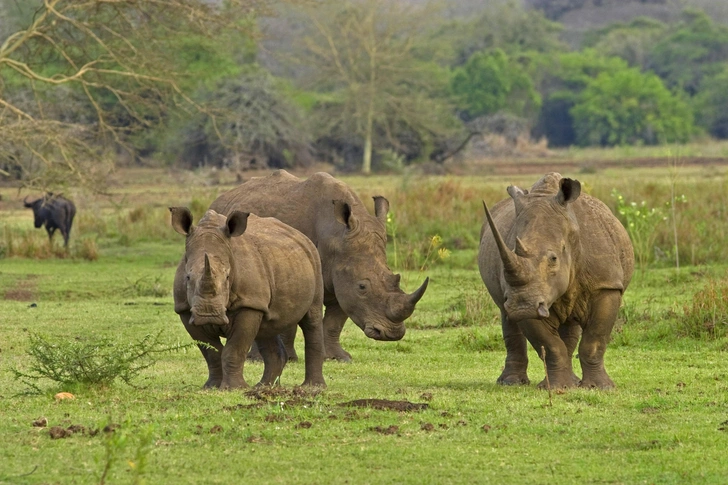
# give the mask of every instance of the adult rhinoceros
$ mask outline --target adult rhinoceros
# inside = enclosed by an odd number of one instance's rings
[[[352,356],[340,346],[340,335],[347,317],[351,318],[369,338],[380,340],[400,340],[405,334],[404,320],[410,316],[427,288],[428,278],[413,294],[405,294],[399,287],[400,276],[392,273],[386,262],[386,231],[385,226],[389,203],[384,197],[374,197],[375,217],[370,215],[360,200],[346,184],[325,173],[316,173],[304,181],[283,170],[279,170],[266,177],[254,178],[223,194],[214,201],[210,208],[222,214],[228,214],[236,210],[251,212],[263,217],[274,217],[302,232],[316,245],[322,262],[325,312],[323,321],[325,357],[349,362]],[[292,344],[295,334],[283,336],[289,355],[295,355]]]
[[[306,356],[304,385],[325,386],[322,370],[323,362],[322,306],[323,292],[320,261],[314,245],[303,234],[273,218],[262,218],[235,210],[228,218],[209,209],[195,228],[188,208],[172,207],[172,228],[186,236],[185,253],[176,272],[174,284],[175,309],[191,337],[206,344],[199,347],[208,365],[209,377],[204,387],[234,388],[247,386],[242,373],[246,354],[255,339],[265,363],[261,384],[273,384],[280,376],[287,359],[283,347],[278,345],[278,335],[300,325],[304,335]],[[223,347],[220,337],[228,339]]]
[[[489,211],[485,208],[487,219],[482,228],[478,262],[482,278],[491,296],[500,309],[503,335],[507,351],[505,367],[497,382],[503,384],[527,384],[527,339],[540,355],[544,346],[549,384],[556,388],[580,386],[590,388],[610,388],[614,386],[604,367],[604,355],[623,295],[630,281],[634,266],[633,248],[625,229],[602,202],[588,195],[582,195],[580,182],[550,172],[532,186],[530,193],[512,185],[506,190],[512,198],[500,201]],[[583,376],[580,381],[572,369],[572,356],[577,345]]]

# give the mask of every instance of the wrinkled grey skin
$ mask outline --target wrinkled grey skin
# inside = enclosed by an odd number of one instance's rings
[[[287,360],[284,348],[278,344],[278,335],[298,326],[302,329],[305,341],[305,379],[302,385],[325,386],[322,370],[323,362],[323,343],[322,320],[323,290],[320,262],[314,246],[303,234],[273,218],[262,218],[237,211],[226,217],[209,209],[197,226],[193,226],[191,212],[186,208],[172,207],[172,227],[186,238],[185,253],[175,275],[174,288],[175,309],[191,337],[210,346],[199,346],[208,366],[209,378],[203,387],[224,389],[248,387],[243,375],[245,357],[253,342],[257,343],[264,361],[264,373],[258,385],[271,385],[279,378]],[[224,347],[219,337],[227,338]]]
[[[316,173],[306,180],[301,180],[283,170],[279,170],[268,176],[252,179],[225,193],[212,203],[210,208],[225,215],[235,210],[247,211],[266,217],[274,217],[302,232],[316,245],[321,258],[324,284],[324,303],[326,307],[324,322],[325,357],[349,362],[352,356],[340,346],[340,335],[347,317],[356,323],[369,338],[380,340],[400,340],[405,334],[404,320],[410,316],[427,287],[428,279],[413,294],[405,294],[399,287],[400,276],[392,273],[386,263],[386,231],[385,226],[389,203],[384,197],[374,197],[375,216],[370,215],[359,199],[347,185],[326,173]],[[293,341],[295,333],[283,336],[289,356],[294,356]]]
[[[562,177],[557,173],[548,173],[527,192],[515,186],[507,187],[510,198],[498,202],[489,213],[486,206],[486,221],[482,228],[478,262],[482,278],[490,294],[501,311],[502,330],[507,352],[505,367],[497,382],[501,384],[527,384],[527,339],[540,356],[544,346],[549,383],[552,388],[580,387],[605,389],[615,387],[604,367],[604,355],[624,292],[629,284],[634,268],[633,248],[625,229],[602,202],[585,194],[580,195],[581,187],[578,181]],[[572,357],[577,345],[583,375],[580,380],[572,370]],[[546,387],[545,379],[538,387]]]

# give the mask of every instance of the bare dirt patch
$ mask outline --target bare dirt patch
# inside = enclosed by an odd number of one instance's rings
[[[16,282],[15,287],[6,289],[4,295],[5,300],[28,302],[29,301],[33,301],[36,297],[36,293],[37,285],[35,281],[38,275],[27,275]]]
[[[360,399],[356,400],[338,404],[339,406],[346,407],[356,407],[369,408],[381,410],[390,410],[403,412],[420,411],[428,408],[430,404],[424,403],[415,403],[407,401],[395,401],[380,399]]]

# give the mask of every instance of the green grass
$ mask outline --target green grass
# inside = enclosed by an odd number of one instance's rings
[[[426,275],[432,278],[427,293],[408,322],[408,332],[400,342],[371,341],[349,321],[341,339],[354,358],[353,364],[326,362],[323,370],[329,389],[317,395],[293,395],[294,386],[303,381],[304,362],[288,364],[282,375],[283,391],[264,402],[242,392],[201,391],[207,369],[197,349],[161,354],[157,363],[139,375],[133,388],[118,381],[107,387],[71,385],[64,388],[51,381],[38,381],[43,393],[34,395],[10,370],[28,368],[31,331],[54,339],[87,343],[107,337],[128,343],[163,330],[162,341],[170,346],[190,341],[172,307],[171,284],[185,242],[167,225],[166,205],[201,205],[213,195],[201,188],[188,193],[170,183],[144,191],[130,184],[119,192],[137,194],[132,208],[101,204],[98,213],[79,225],[77,236],[94,237],[100,253],[96,262],[73,256],[74,236],[69,257],[42,259],[6,258],[0,260],[0,484],[99,483],[108,464],[106,483],[228,484],[250,480],[260,483],[725,483],[725,450],[728,446],[728,368],[725,306],[718,305],[728,274],[725,261],[676,269],[659,262],[636,274],[628,291],[605,363],[618,388],[612,391],[571,390],[551,396],[534,386],[544,377],[542,363],[531,350],[530,386],[502,387],[495,383],[505,361],[498,312],[485,291],[475,264],[476,248],[455,248],[446,231],[455,226],[477,239],[481,216],[451,212],[447,200],[456,199],[459,212],[505,192],[502,179],[430,179],[433,197],[442,207],[426,207],[424,190],[398,193],[404,179],[350,178],[363,197],[384,192],[402,216],[401,251],[427,243],[436,229],[453,251],[448,260],[434,260],[426,270],[399,268],[406,291],[413,291]],[[694,301],[714,304],[723,333],[685,333],[684,323],[696,315]],[[429,404],[426,410],[402,412],[346,407],[340,403],[373,398]],[[626,175],[604,175],[588,182],[596,193],[609,193],[609,186],[628,187]],[[31,218],[18,208],[0,211],[0,221],[20,230]],[[84,425],[86,432],[51,440],[50,427]],[[256,382],[262,372],[262,364],[246,365],[247,382]],[[111,423],[121,425],[113,434],[91,432]],[[148,198],[156,200],[148,210],[129,215]],[[53,396],[60,391],[72,392],[76,399],[56,401]],[[706,188],[721,185],[706,177],[705,199],[712,197]],[[33,427],[34,420],[46,417],[48,427]],[[415,224],[435,217],[424,230]],[[297,339],[298,353],[303,356],[303,340]],[[418,203],[425,215],[414,214]]]

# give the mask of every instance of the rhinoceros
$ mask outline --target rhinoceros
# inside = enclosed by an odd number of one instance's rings
[[[482,227],[478,260],[480,273],[490,295],[500,309],[503,335],[507,351],[505,367],[497,382],[503,384],[528,384],[527,367],[527,339],[540,356],[544,350],[548,377],[538,387],[568,388],[577,386],[604,389],[615,387],[604,366],[604,355],[619,309],[623,293],[628,287],[634,268],[633,248],[626,230],[606,206],[596,198],[581,193],[580,182],[550,172],[536,182],[529,191],[510,185],[507,190],[511,198],[500,201],[489,212],[485,203],[486,220]],[[577,345],[583,375],[580,380],[572,371],[572,356]]]
[[[248,386],[242,374],[246,354],[255,339],[264,360],[264,372],[259,385],[271,385],[279,378],[288,358],[278,336],[296,325],[301,327],[305,341],[305,379],[302,385],[325,386],[322,370],[323,362],[323,341],[322,322],[323,286],[320,261],[315,247],[303,234],[273,218],[262,218],[235,210],[227,217],[209,209],[195,227],[189,209],[182,207],[171,207],[171,224],[178,233],[186,236],[185,253],[177,269],[174,282],[174,308],[191,337],[205,344],[199,347],[208,365],[209,377],[204,387],[236,388]],[[223,347],[220,337],[228,339]]]
[[[325,357],[342,361],[351,361],[351,355],[340,346],[340,335],[348,316],[363,330],[367,337],[378,340],[400,340],[405,334],[404,322],[413,312],[416,304],[422,297],[428,285],[429,278],[412,294],[405,294],[399,287],[400,275],[392,273],[386,262],[386,219],[389,208],[387,199],[380,196],[374,197],[375,216],[370,215],[360,200],[346,184],[325,173],[316,173],[304,181],[283,170],[279,170],[266,177],[254,178],[221,195],[209,207],[222,214],[228,214],[235,210],[248,211],[264,217],[274,217],[302,232],[316,245],[321,258],[324,284],[324,304],[326,308],[323,322]],[[292,345],[295,333],[283,336],[289,355],[296,355]]]

